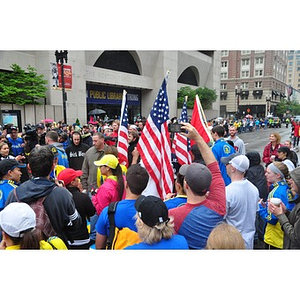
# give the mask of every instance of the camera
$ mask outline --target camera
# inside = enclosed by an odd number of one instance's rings
[[[187,131],[181,127],[183,126],[183,125],[176,123],[172,123],[168,124],[168,131],[171,133],[183,133],[181,132],[185,133]]]

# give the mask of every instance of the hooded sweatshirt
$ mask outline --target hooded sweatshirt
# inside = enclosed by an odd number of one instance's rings
[[[250,164],[249,168],[246,172],[245,177],[246,178],[259,189],[259,196],[264,199],[264,201],[267,199],[268,195],[268,188],[267,181],[265,175],[265,170],[263,166],[261,164],[261,160],[259,152],[255,151],[251,152],[249,152],[245,155],[249,158]]]
[[[10,193],[6,202],[5,206],[12,202],[20,201],[21,202],[28,203],[35,201],[39,198],[47,196],[44,201],[44,207],[49,217],[51,223],[58,236],[63,239],[66,245],[68,244],[69,232],[71,228],[73,230],[80,227],[81,223],[81,218],[76,209],[71,193],[66,189],[58,186],[46,178],[38,177],[29,180],[23,183],[15,189],[17,199],[13,192]]]
[[[69,163],[69,168],[72,168],[76,170],[81,170],[84,158],[84,156],[86,152],[90,147],[86,144],[82,142],[82,138],[80,134],[80,141],[79,145],[75,146],[73,142],[71,139],[71,144],[67,147],[65,151],[67,155]]]

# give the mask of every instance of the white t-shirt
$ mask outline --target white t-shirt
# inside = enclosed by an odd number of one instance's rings
[[[256,217],[256,213],[259,207],[258,203],[259,199],[259,192],[257,188],[251,182],[246,179],[232,182],[226,187],[226,215],[224,216],[224,220],[238,229],[242,236],[245,242],[246,249],[253,249],[254,236],[256,230],[255,223]]]

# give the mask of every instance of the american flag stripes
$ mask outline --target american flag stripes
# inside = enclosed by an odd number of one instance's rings
[[[192,161],[190,153],[191,145],[191,143],[189,139],[179,133],[175,133],[174,139],[173,141],[173,145],[177,159],[178,163],[181,165],[186,164],[190,164]],[[186,99],[183,104],[181,115],[179,121],[179,123],[183,122],[188,123]]]
[[[122,102],[121,113],[121,120],[119,128],[117,145],[118,153],[119,163],[124,165],[128,168],[128,121],[127,100],[127,93],[124,89],[123,92]]]
[[[166,87],[167,83],[165,77],[161,86],[153,106],[148,117],[137,146],[142,162],[149,174],[150,178],[154,181],[157,192],[158,195],[163,199],[167,193],[173,192],[174,173],[171,161],[171,149],[170,136],[168,131],[169,111],[168,99]]]

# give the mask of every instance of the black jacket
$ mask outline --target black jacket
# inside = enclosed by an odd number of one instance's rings
[[[68,245],[68,240],[70,237],[70,230],[77,230],[82,224],[81,218],[76,209],[71,193],[66,189],[62,187],[57,187],[57,185],[46,178],[35,178],[25,182],[16,188],[16,193],[20,202],[28,203],[42,197],[46,196],[44,203],[44,207],[49,217],[51,223],[58,236],[63,239],[66,245]],[[17,199],[12,191],[9,195],[7,200],[5,206],[12,202],[17,202]]]
[[[87,229],[87,219],[95,214],[96,211],[94,205],[93,205],[91,200],[88,195],[80,192],[77,187],[67,187],[67,188],[71,193],[73,196],[74,203],[77,210],[81,217],[82,221],[80,228],[76,229],[70,229],[70,234],[76,244],[76,240],[84,240],[89,239],[89,233]]]
[[[267,199],[268,195],[268,188],[267,181],[265,175],[265,170],[263,166],[261,164],[261,160],[260,155],[257,151],[253,151],[246,154],[250,162],[250,166],[245,175],[245,179],[246,178],[259,189],[259,196],[265,200]]]
[[[84,158],[84,156],[86,152],[90,147],[86,144],[82,142],[77,146],[76,146],[72,143],[67,147],[65,151],[68,157],[69,165],[69,167],[74,169],[77,170],[81,170]]]

